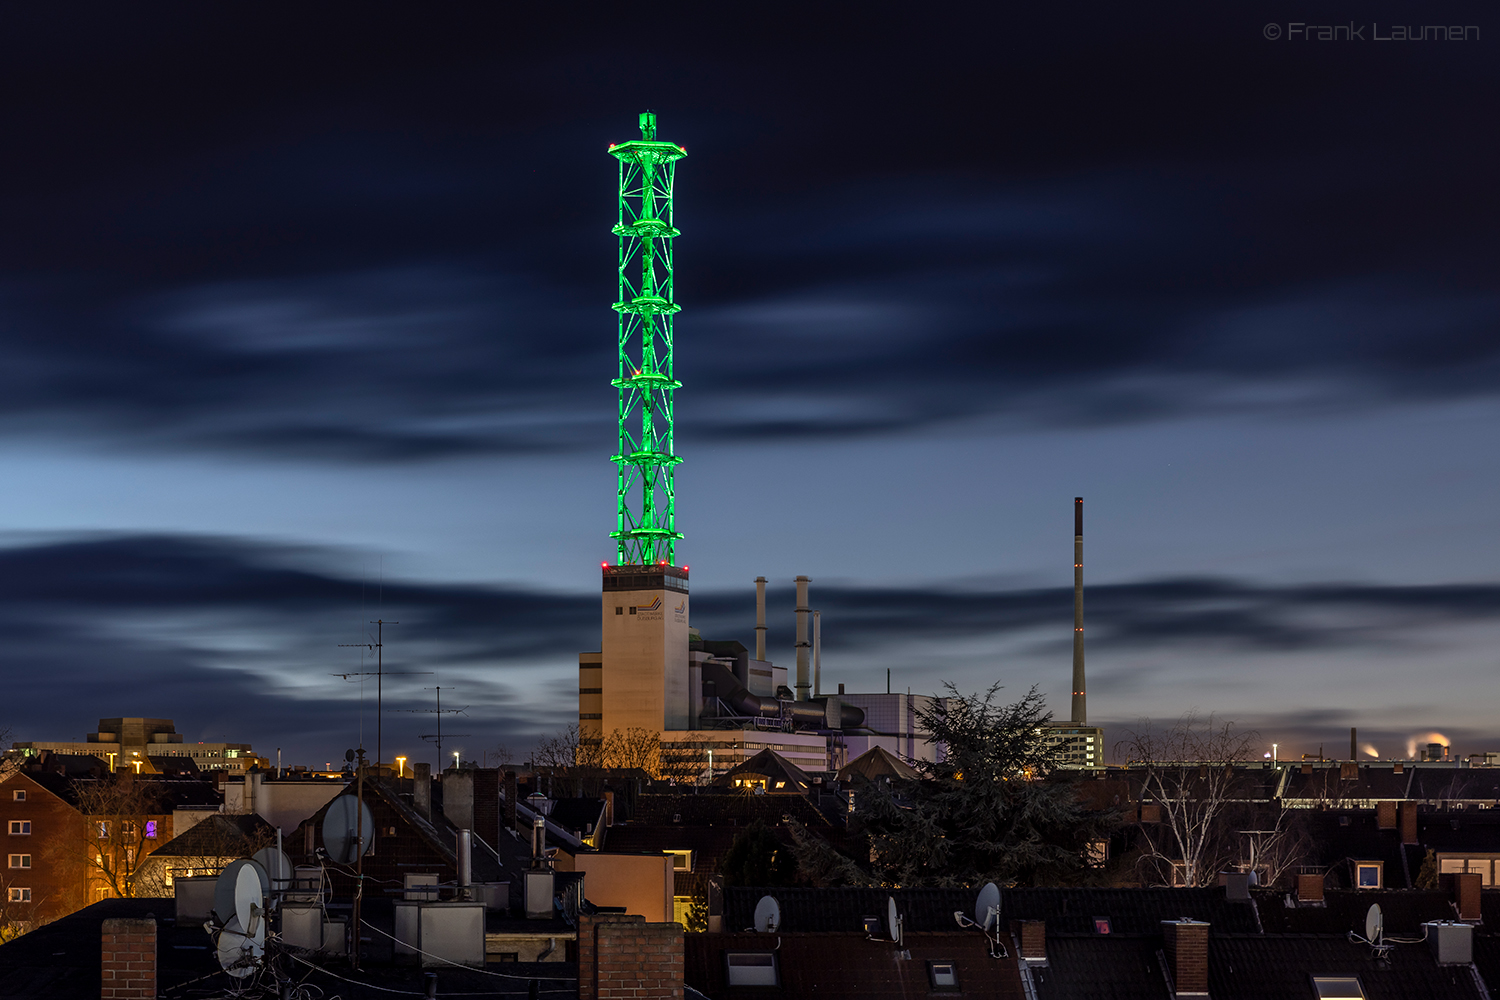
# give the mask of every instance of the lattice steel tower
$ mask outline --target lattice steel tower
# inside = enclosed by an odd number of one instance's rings
[[[680,233],[673,225],[673,190],[676,161],[686,155],[682,146],[656,140],[656,115],[648,111],[639,116],[642,139],[609,146],[609,151],[619,162],[619,219],[613,231],[619,238],[618,266],[619,296],[613,307],[618,314],[618,377],[612,382],[618,389],[618,452],[612,457],[618,469],[617,526],[610,536],[617,541],[619,565],[675,564],[675,541],[684,537],[675,530],[674,470],[680,460],[674,453],[674,391],[681,386],[673,374],[673,315],[680,310],[673,297],[673,241]]]

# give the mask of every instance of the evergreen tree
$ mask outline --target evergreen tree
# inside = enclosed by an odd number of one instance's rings
[[[751,886],[785,886],[796,884],[797,860],[793,850],[780,842],[769,828],[757,820],[738,834],[721,862],[721,871],[728,885]]]
[[[1047,780],[1059,764],[1059,753],[1045,738],[1051,717],[1035,687],[1015,704],[996,704],[998,683],[985,692],[963,696],[950,683],[946,708],[934,707],[917,713],[932,742],[944,747],[941,762],[911,761],[920,774],[917,780],[867,783],[857,791],[852,829],[868,843],[868,859],[858,859],[869,884],[892,886],[968,886],[990,881],[1017,884],[1057,884],[1080,881],[1092,873],[1087,856],[1090,843],[1107,837],[1117,818],[1084,810],[1072,781]],[[831,856],[832,848],[797,830],[799,859],[809,882],[848,885],[861,880],[844,858]]]

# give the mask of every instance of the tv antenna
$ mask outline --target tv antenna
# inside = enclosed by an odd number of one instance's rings
[[[445,710],[441,708],[441,686],[423,689],[436,691],[436,709],[406,709],[400,711],[418,714],[434,714],[436,718],[436,726],[437,732],[433,734],[423,734],[418,737],[425,741],[435,741],[438,754],[438,773],[442,772],[444,768],[442,747],[444,737],[441,725],[441,715],[446,714],[464,714],[468,706],[457,709],[449,709]],[[460,734],[448,733],[449,738],[468,738],[471,734]]]
[[[377,676],[377,750],[376,761],[377,767],[383,759],[382,732],[382,683],[384,674],[401,675],[431,675],[433,671],[383,671],[383,624],[400,624],[394,621],[388,622],[378,619],[369,623],[377,625],[377,635],[372,642],[352,644],[339,644],[341,648],[362,648],[374,652],[377,657],[377,670],[341,673],[333,673],[332,676],[339,676],[347,680],[353,677]]]

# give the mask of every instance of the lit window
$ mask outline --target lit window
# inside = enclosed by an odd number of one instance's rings
[[[10,854],[8,867],[12,869],[30,869],[32,866],[32,856],[28,854]]]
[[[1107,935],[1111,933],[1111,925],[1110,918],[1106,917],[1096,917],[1092,918],[1096,934]]]
[[[23,802],[26,801],[27,793],[25,790],[13,790],[13,801]]]
[[[9,835],[31,835],[31,821],[27,820],[11,820],[9,823]]]
[[[687,872],[691,872],[692,868],[692,850],[668,850],[664,852],[672,857],[674,870]]]
[[[779,780],[775,782],[775,788],[784,788],[787,783],[783,780]]]
[[[862,920],[864,931],[869,936],[879,936],[881,929],[881,922],[879,917],[873,916],[864,916]]]
[[[32,901],[31,889],[28,887],[10,887],[8,894],[8,901],[14,903],[28,903]]]
[[[1322,977],[1314,976],[1312,979],[1316,995],[1321,1000],[1365,1000],[1365,995],[1357,977]]]
[[[725,952],[728,986],[779,986],[779,981],[777,973],[776,956],[774,952]]]
[[[145,835],[146,839],[157,839],[157,821],[146,821],[146,831]]]
[[[108,839],[109,835],[109,827],[107,821],[101,821],[98,825],[98,837],[101,839]]]
[[[931,986],[935,989],[957,989],[958,987],[955,962],[949,961],[932,961],[928,963]]]
[[[1371,863],[1356,863],[1356,886],[1361,889],[1382,889],[1382,872],[1383,864],[1379,862]]]

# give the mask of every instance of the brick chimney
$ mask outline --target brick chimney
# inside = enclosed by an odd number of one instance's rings
[[[1409,801],[1402,801],[1399,805],[1399,819],[1402,845],[1414,845],[1418,843],[1417,822],[1417,810],[1416,803]]]
[[[414,763],[413,794],[413,808],[424,818],[431,821],[432,817],[432,792],[431,765],[424,762]]]
[[[1168,969],[1171,974],[1175,997],[1208,996],[1208,923],[1184,919],[1179,921],[1163,921],[1161,925],[1165,941],[1164,951]]]
[[[500,826],[500,788],[503,777],[499,769],[482,768],[474,772],[473,800],[474,833],[487,844],[497,845]]]
[[[155,918],[139,919],[110,918],[103,921],[101,931],[101,1000],[152,1000],[156,997],[157,927]]]
[[[578,1000],[635,1000],[639,998],[681,998],[684,992],[685,978],[684,940],[682,927],[676,923],[645,923],[643,916],[630,914],[580,914],[578,926]]]
[[[1324,876],[1320,874],[1299,874],[1296,879],[1297,899],[1298,903],[1324,903]]]
[[[504,773],[503,779],[504,819],[505,828],[513,833],[516,831],[516,807],[518,792],[518,784],[516,771],[507,769]]]
[[[1481,874],[1475,873],[1444,873],[1440,875],[1440,886],[1448,892],[1456,907],[1460,921],[1477,921],[1481,919],[1480,900]]]
[[[1019,956],[1023,959],[1037,961],[1042,961],[1046,959],[1045,937],[1045,921],[1039,920],[1024,920],[1019,922]]]
[[[1395,830],[1397,826],[1397,802],[1393,800],[1381,800],[1376,803],[1377,828],[1383,830]]]

